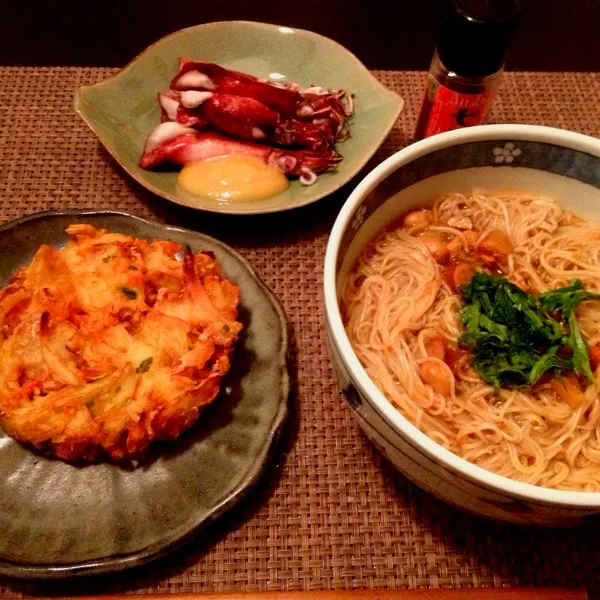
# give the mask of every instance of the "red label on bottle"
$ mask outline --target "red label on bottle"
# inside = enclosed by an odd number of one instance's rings
[[[480,124],[483,122],[491,95],[489,91],[485,91],[479,94],[465,94],[454,91],[440,84],[435,95],[425,133],[426,137],[447,131]]]

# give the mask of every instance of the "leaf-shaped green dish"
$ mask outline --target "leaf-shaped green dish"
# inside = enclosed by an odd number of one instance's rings
[[[116,160],[134,179],[151,191],[178,204],[215,212],[242,214],[275,212],[309,204],[335,191],[357,174],[381,144],[392,127],[403,105],[403,99],[380,84],[356,57],[336,42],[312,32],[267,24],[239,21],[210,23],[182,30],[165,37],[148,48],[127,66],[112,77],[94,85],[80,88],[75,94],[75,111],[85,121]],[[137,164],[147,135],[159,122],[160,111],[156,95],[166,89],[177,70],[179,56],[211,62],[278,82],[295,82],[303,86],[314,84],[329,88],[344,88],[355,97],[355,113],[350,123],[352,137],[336,147],[344,158],[335,172],[322,174],[314,185],[305,186],[294,180],[285,192],[264,200],[248,202],[223,202],[208,198],[194,197],[177,189],[177,172],[154,172],[141,169]]]

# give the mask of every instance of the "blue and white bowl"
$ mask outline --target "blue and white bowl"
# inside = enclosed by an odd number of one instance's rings
[[[325,263],[324,284],[327,329],[333,363],[346,398],[363,430],[391,463],[417,485],[450,504],[479,515],[513,523],[566,526],[583,523],[600,515],[600,493],[558,491],[518,482],[485,470],[446,450],[417,429],[388,401],[371,380],[355,354],[344,329],[339,306],[339,295],[345,278],[367,241],[399,216],[431,199],[456,191],[468,193],[475,188],[494,189],[516,189],[555,197],[562,206],[589,220],[600,221],[600,140],[576,133],[547,127],[523,125],[489,125],[469,128],[437,135],[414,144],[398,152],[376,168],[358,185],[341,210],[329,239]]]

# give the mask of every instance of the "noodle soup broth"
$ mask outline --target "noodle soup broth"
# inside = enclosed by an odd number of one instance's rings
[[[452,193],[436,200],[429,208],[415,209],[393,222],[365,246],[344,284],[341,296],[342,315],[349,340],[371,379],[400,412],[433,440],[459,456],[493,472],[523,482],[561,490],[595,492],[600,490],[600,403],[596,378],[587,380],[571,368],[550,369],[534,382],[505,380],[501,385],[482,376],[474,364],[475,353],[463,343],[465,326],[461,318],[465,304],[462,290],[478,272],[505,279],[533,297],[553,289],[569,286],[576,277],[588,291],[600,292],[600,227],[575,216],[550,198],[515,192],[495,193],[476,191],[470,194]],[[600,302],[588,299],[577,308],[577,319],[590,356],[590,368],[595,372],[600,363]],[[559,349],[568,363],[569,344],[565,342]]]

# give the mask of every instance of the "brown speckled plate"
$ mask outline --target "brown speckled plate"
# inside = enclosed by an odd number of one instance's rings
[[[288,337],[286,317],[280,304],[258,278],[248,263],[232,249],[208,236],[142,219],[125,213],[92,211],[44,212],[0,227],[0,286],[4,286],[18,267],[28,263],[41,243],[62,247],[68,239],[65,229],[70,223],[81,222],[138,237],[168,239],[190,245],[193,250],[213,250],[227,277],[241,286],[240,319],[244,325],[222,393],[206,410],[197,424],[174,442],[155,443],[136,469],[104,463],[76,466],[35,453],[0,432],[0,575],[24,578],[55,578],[123,570],[164,555],[242,499],[262,474],[286,416],[289,385],[287,366]]]

